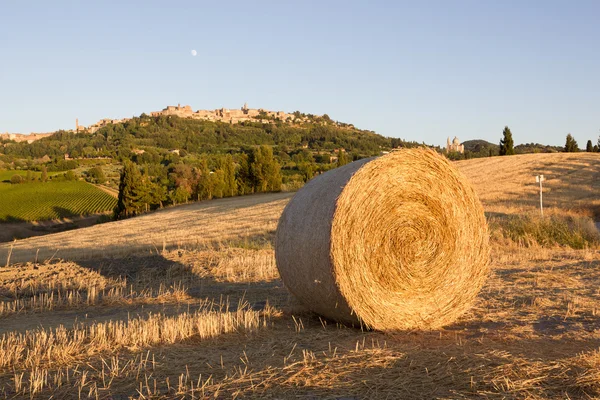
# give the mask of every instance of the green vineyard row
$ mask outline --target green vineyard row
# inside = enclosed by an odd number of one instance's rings
[[[57,182],[19,184],[15,185],[0,183],[0,222],[17,221],[36,221],[99,213],[109,211],[115,207],[117,200],[110,195],[90,184],[79,181],[63,181]]]

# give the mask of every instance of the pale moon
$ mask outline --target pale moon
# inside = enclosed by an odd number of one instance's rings
[[[191,54],[192,56],[196,56],[197,55],[197,51],[195,50],[191,50]]]

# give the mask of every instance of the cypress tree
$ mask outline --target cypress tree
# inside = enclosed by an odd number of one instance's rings
[[[514,153],[514,142],[512,136],[512,134],[508,126],[505,126],[503,133],[503,139],[501,139],[500,144],[500,148],[499,153],[501,156],[504,155],[513,155]]]
[[[130,161],[126,160],[121,171],[119,189],[118,201],[114,211],[115,217],[117,219],[124,218],[135,215],[141,211],[141,199],[139,186],[142,184],[142,176],[137,166]]]
[[[579,150],[577,142],[571,134],[568,134],[566,138],[565,148],[565,152],[578,152]]]
[[[592,142],[591,140],[588,140],[586,146],[586,152],[592,152],[594,151],[593,147]]]

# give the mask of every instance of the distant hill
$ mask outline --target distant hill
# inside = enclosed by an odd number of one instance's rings
[[[478,139],[476,140],[470,140],[463,142],[465,150],[471,153],[470,158],[484,157],[490,155],[490,148],[493,155],[498,155],[500,146],[497,144],[491,143],[485,140]],[[536,143],[526,143],[514,146],[515,154],[546,153],[554,153],[563,152],[564,148],[561,146],[553,146]]]
[[[465,151],[469,151],[473,153],[486,153],[486,155],[489,155],[489,149],[491,148],[494,154],[498,154],[499,148],[498,144],[491,143],[487,141],[479,139],[474,140],[470,140],[463,142],[464,147]]]
[[[539,153],[551,153],[564,152],[564,147],[560,146],[555,146],[545,145],[537,143],[528,143],[524,144],[521,144],[514,147],[516,154]]]

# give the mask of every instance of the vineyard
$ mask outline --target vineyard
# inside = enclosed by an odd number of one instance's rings
[[[0,222],[21,221],[36,221],[99,213],[112,210],[115,206],[117,201],[114,197],[87,183],[79,181],[60,181],[43,183],[38,182],[14,185],[0,182]]]

